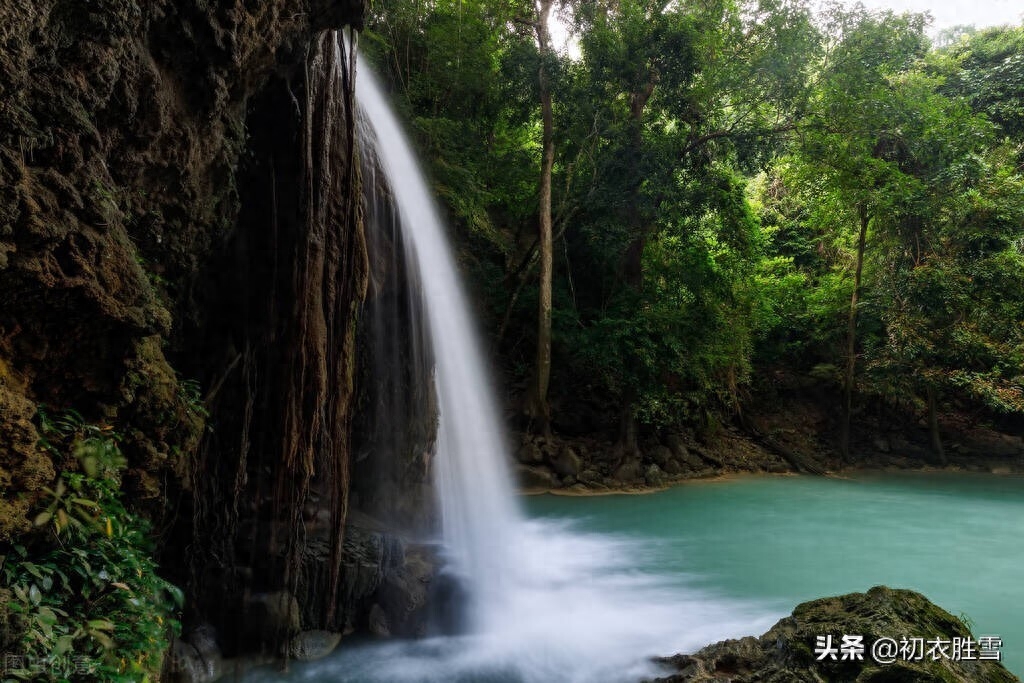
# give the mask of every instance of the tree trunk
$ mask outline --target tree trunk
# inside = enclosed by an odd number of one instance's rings
[[[619,436],[618,445],[624,454],[635,454],[639,452],[637,433],[637,424],[633,409],[636,399],[635,393],[631,389],[624,398],[620,415]]]
[[[547,61],[551,55],[550,36],[548,28],[548,22],[553,0],[540,0],[537,4],[537,16],[536,31],[540,57],[539,84],[543,130],[542,135],[542,161],[539,191],[539,260],[540,270],[537,345],[535,372],[528,397],[527,414],[537,426],[538,430],[546,435],[550,433],[550,417],[547,396],[549,387],[551,363],[551,330],[553,265],[552,212],[552,172],[554,156],[552,98],[547,70]]]
[[[931,446],[939,464],[946,466],[947,462],[940,436],[938,427],[936,390],[934,386],[930,384],[926,387],[926,391],[928,414],[928,421]]]
[[[858,298],[860,289],[867,230],[870,218],[866,206],[862,205],[859,208],[860,226],[857,249],[854,287],[852,293],[848,319],[846,368],[844,382],[844,400],[840,444],[841,459],[845,462],[850,462],[850,441],[852,402],[852,397],[856,360],[856,329]]]

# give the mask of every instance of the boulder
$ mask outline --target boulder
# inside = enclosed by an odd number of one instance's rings
[[[415,547],[410,550],[401,566],[387,574],[378,593],[379,606],[383,609],[388,629],[392,636],[403,637],[415,637],[424,635],[429,617],[428,602],[428,594],[431,582],[435,573],[436,560],[430,547]]]
[[[368,618],[368,632],[379,637],[389,637],[391,633],[386,613],[382,607],[378,604],[374,604],[370,610]]]
[[[330,654],[337,647],[341,640],[342,634],[334,632],[321,630],[302,631],[292,639],[289,645],[290,656],[297,661],[310,661],[322,658]]]
[[[631,458],[622,462],[614,471],[611,477],[614,481],[622,483],[630,483],[635,482],[641,478],[642,472],[640,459]]]
[[[677,458],[684,458],[689,452],[681,435],[675,434],[670,434],[665,439],[666,445]]]
[[[664,473],[657,464],[651,464],[646,468],[644,475],[644,479],[647,486],[654,487],[660,487],[664,485]]]
[[[1019,436],[984,430],[976,430],[967,436],[964,446],[968,452],[990,458],[1012,458],[1024,455],[1024,440]]]
[[[214,680],[214,672],[210,670],[205,662],[192,645],[180,639],[175,638],[164,661],[164,668],[161,679],[170,683],[207,683]]]
[[[296,597],[287,591],[252,594],[245,606],[245,631],[261,643],[280,642],[282,636],[291,637],[300,631],[300,608]]]
[[[663,468],[666,475],[673,476],[677,476],[683,474],[683,468],[678,462],[674,460],[670,460]]]
[[[164,663],[164,669],[161,679],[170,683],[208,683],[221,679],[227,668],[217,641],[215,629],[209,623],[202,623],[194,628],[182,639],[174,638],[170,651]]]
[[[752,637],[723,641],[706,647],[692,655],[679,655],[661,660],[676,672],[657,681],[664,683],[713,683],[738,682],[818,683],[825,681],[860,683],[902,682],[909,683],[971,683],[979,681],[990,683],[1013,683],[1019,680],[997,661],[980,659],[954,661],[950,658],[906,660],[897,656],[892,663],[880,664],[870,654],[876,640],[885,638],[918,637],[948,640],[973,637],[964,623],[915,592],[878,586],[867,591],[803,603],[759,638]],[[831,636],[837,649],[844,635],[863,636],[864,659],[819,659],[818,638]]]
[[[540,437],[536,439],[536,443],[539,447],[544,459],[548,460],[549,462],[556,458],[560,449],[556,441],[546,438]]]
[[[666,470],[668,463],[672,461],[674,456],[672,450],[665,446],[658,445],[652,448],[648,452],[649,458],[659,467],[663,470]]]
[[[580,472],[581,464],[581,460],[571,447],[563,446],[559,451],[557,456],[550,460],[550,464],[555,473],[562,477],[571,477],[576,478]]]

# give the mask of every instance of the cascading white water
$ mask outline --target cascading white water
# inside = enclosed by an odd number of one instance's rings
[[[738,635],[768,625],[763,609],[754,610],[698,592],[684,578],[653,574],[637,569],[658,555],[659,549],[617,538],[578,532],[566,523],[525,519],[517,503],[494,399],[450,247],[434,201],[401,127],[371,70],[361,61],[356,86],[362,144],[373,146],[396,203],[408,262],[417,266],[434,358],[439,425],[434,468],[447,559],[468,591],[467,629],[460,635],[345,649],[335,658],[297,668],[292,679],[313,681],[388,682],[604,683],[634,681],[658,673],[650,658],[690,650],[721,637]],[[248,681],[282,680],[267,672],[249,676]]]
[[[468,590],[470,630],[485,629],[496,612],[500,612],[514,563],[515,529],[521,524],[495,406],[487,377],[488,373],[477,341],[454,261],[434,201],[410,147],[372,72],[363,65],[357,80],[356,97],[363,116],[363,128],[372,128],[378,160],[390,179],[404,235],[407,261],[418,266],[435,362],[435,385],[440,409],[434,475],[442,517],[443,540],[449,562]]]

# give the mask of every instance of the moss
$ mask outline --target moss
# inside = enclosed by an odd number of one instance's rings
[[[832,683],[1012,683],[1018,680],[998,662],[989,660],[953,661],[949,659],[895,662],[881,666],[866,652],[863,660],[819,660],[813,649],[817,637],[831,635],[837,640],[842,634],[863,635],[866,648],[879,638],[921,637],[927,639],[967,638],[972,634],[964,623],[918,593],[879,586],[868,591],[812,601],[797,606],[791,616],[780,621],[759,639],[749,638],[726,641],[708,646],[692,656],[679,656],[667,660],[682,672],[661,680],[667,683],[709,683],[722,680],[722,674],[728,673],[736,683],[762,681]]]
[[[28,510],[44,486],[49,485],[56,476],[52,460],[37,446],[38,434],[32,420],[35,414],[35,406],[16,391],[10,391],[11,377],[10,371],[4,363],[0,368],[7,376],[0,376],[0,424],[4,424],[4,429],[0,429],[0,542],[7,542],[29,530]]]

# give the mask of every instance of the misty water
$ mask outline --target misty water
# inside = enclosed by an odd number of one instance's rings
[[[976,635],[1002,636],[1004,664],[1019,676],[1024,674],[1024,540],[1024,477],[940,472],[934,473],[863,474],[850,478],[786,477],[753,477],[689,484],[652,495],[568,499],[546,495],[530,499],[529,511],[539,519],[573,518],[577,529],[645,541],[649,550],[639,568],[688,576],[692,586],[707,594],[759,604],[777,616],[789,613],[798,602],[886,585],[919,591],[954,615],[967,617]]]
[[[265,672],[253,681],[628,681],[644,675],[644,655],[694,650],[721,637],[760,634],[802,601],[885,585],[918,590],[952,613],[970,619],[975,635],[1001,635],[1004,663],[1018,675],[1024,672],[1024,584],[1020,580],[1024,559],[1024,478],[943,473],[867,474],[848,479],[809,477],[750,477],[686,484],[653,494],[588,497],[537,496],[525,499],[535,551],[526,559],[565,581],[558,593],[539,593],[549,604],[528,604],[508,617],[507,631],[493,636],[436,637],[414,642],[380,642],[344,647],[328,660],[293,665],[290,677]]]

